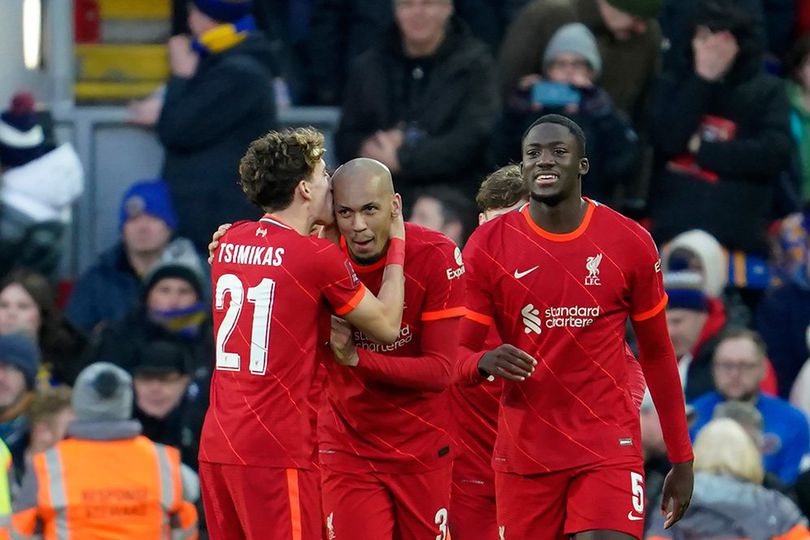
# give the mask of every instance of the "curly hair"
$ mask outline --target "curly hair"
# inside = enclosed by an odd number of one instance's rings
[[[267,211],[276,211],[285,209],[292,203],[297,183],[310,176],[325,152],[323,134],[310,127],[306,128],[286,129],[280,132],[272,131],[252,142],[240,162],[239,169],[242,189],[252,203]]]
[[[529,196],[529,191],[521,175],[520,166],[511,164],[498,169],[486,177],[479,189],[475,199],[478,208],[483,212],[490,210],[510,207]]]

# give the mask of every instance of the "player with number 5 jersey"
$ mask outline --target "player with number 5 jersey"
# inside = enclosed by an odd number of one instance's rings
[[[211,385],[210,404],[202,430],[199,459],[203,499],[211,539],[320,540],[319,472],[311,469],[314,448],[313,411],[308,399],[315,376],[319,326],[331,312],[339,315],[376,340],[386,344],[396,340],[400,328],[403,300],[404,223],[398,214],[391,225],[392,240],[378,299],[361,284],[347,259],[334,243],[308,235],[314,226],[333,223],[330,179],[323,160],[323,136],[310,128],[272,132],[253,142],[239,165],[242,187],[251,200],[267,212],[258,222],[237,222],[221,239],[212,261],[214,330],[216,337],[216,368]]]

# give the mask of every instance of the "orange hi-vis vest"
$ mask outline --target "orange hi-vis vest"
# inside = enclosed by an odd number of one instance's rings
[[[37,481],[36,507],[22,509],[12,514],[11,539],[29,539],[40,530],[44,540],[122,539],[157,540],[177,538],[193,540],[197,538],[197,512],[193,504],[183,500],[180,458],[176,449],[152,442],[143,435],[128,439],[99,441],[79,439],[64,439],[53,448],[33,456],[32,465]]]

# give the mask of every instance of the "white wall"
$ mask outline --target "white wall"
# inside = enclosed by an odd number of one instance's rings
[[[0,110],[5,110],[12,95],[16,92],[22,90],[32,91],[38,101],[49,102],[51,98],[51,91],[46,72],[42,71],[29,71],[24,67],[22,52],[22,0],[0,0]],[[57,2],[69,2],[69,0],[53,0]]]

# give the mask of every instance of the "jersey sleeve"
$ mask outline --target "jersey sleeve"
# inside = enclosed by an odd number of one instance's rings
[[[647,231],[639,226],[635,227],[641,245],[633,249],[632,259],[630,302],[630,314],[633,321],[643,321],[653,317],[665,308],[667,301],[667,296],[664,289],[660,257],[657,249],[651,237]]]
[[[450,241],[434,245],[435,254],[429,254],[427,259],[412,272],[421,274],[419,280],[426,288],[425,299],[421,314],[421,320],[426,322],[451,318],[463,317],[465,313],[464,299],[465,293],[465,268],[460,249]]]
[[[352,311],[362,300],[366,292],[366,288],[360,281],[350,263],[335,245],[324,241],[317,255],[317,272],[320,278],[320,286],[324,295],[336,314],[341,316]]]

